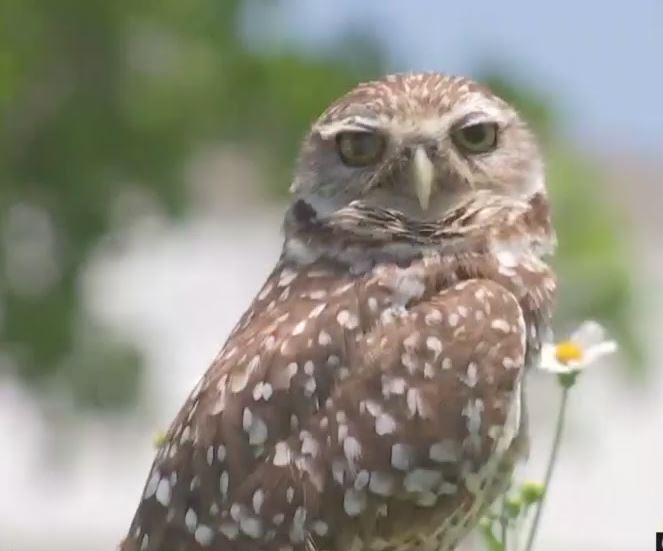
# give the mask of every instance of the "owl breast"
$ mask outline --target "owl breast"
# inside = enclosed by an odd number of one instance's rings
[[[509,488],[514,467],[527,453],[529,442],[522,383],[517,390],[507,418],[504,433],[497,441],[494,452],[477,472],[476,484],[480,490],[475,493],[468,492],[462,496],[458,496],[454,504],[444,503],[427,513],[419,508],[412,508],[410,515],[413,523],[404,535],[395,535],[387,533],[378,536],[370,545],[370,549],[377,551],[453,551],[459,542],[477,523],[486,512],[494,501]]]
[[[486,278],[492,273],[489,262],[469,268],[465,259],[433,255],[404,264],[380,263],[361,274],[328,261],[298,267],[284,262],[276,268],[177,417],[154,464],[124,550],[185,548],[186,541],[195,541],[203,547],[235,549],[343,550],[429,548],[451,550],[505,485],[523,439],[521,391],[528,345],[528,294]]]

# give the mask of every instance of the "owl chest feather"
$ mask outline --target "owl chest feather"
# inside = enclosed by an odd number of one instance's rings
[[[269,319],[277,320],[289,311],[293,317],[280,334],[277,343],[285,355],[291,347],[300,348],[290,339],[300,336],[307,346],[330,345],[325,363],[330,370],[326,384],[317,385],[314,399],[307,402],[308,411],[297,415],[312,415],[327,404],[336,386],[373,359],[380,362],[379,355],[392,344],[384,334],[379,341],[371,341],[370,333],[374,328],[398,324],[401,317],[412,307],[426,301],[448,289],[492,273],[499,278],[499,266],[479,265],[479,259],[474,259],[474,265],[457,258],[450,259],[434,256],[407,265],[381,264],[369,272],[359,275],[348,272],[338,272],[336,267],[315,266],[293,278],[285,267],[273,276],[257,300],[263,301],[263,312],[273,311]],[[449,502],[423,511],[414,499],[406,497],[400,506],[401,522],[406,518],[407,529],[391,530],[400,523],[387,519],[375,521],[369,547],[373,549],[408,549],[425,541],[434,548],[441,550],[454,543],[501,490],[526,440],[522,410],[520,379],[505,406],[507,411],[503,426],[488,457],[475,471],[464,474],[475,479],[472,485],[483,490],[457,497],[451,515]],[[306,381],[291,379],[288,384],[298,385],[293,394],[311,398]],[[513,289],[526,307],[531,299],[522,289]],[[431,310],[427,323],[435,323],[437,319]],[[531,271],[523,270],[520,279],[531,277]],[[523,328],[523,338],[534,331]],[[283,298],[285,285],[293,285]],[[532,312],[531,317],[534,323],[539,312]],[[461,316],[464,310],[462,304],[458,311]],[[301,303],[302,299],[308,303],[305,308]],[[329,356],[335,359],[330,367]]]
[[[158,453],[133,530],[140,535],[146,526],[162,526],[150,536],[155,549],[170,537],[195,537],[242,549],[265,538],[300,551],[309,540],[319,549],[415,549],[425,544],[439,550],[451,549],[497,492],[510,471],[522,433],[519,396],[526,347],[541,311],[534,306],[545,284],[529,288],[534,272],[525,267],[516,278],[500,274],[499,266],[480,258],[432,255],[407,263],[383,262],[360,274],[329,260],[299,267],[283,262],[274,271],[169,430],[168,443]],[[163,509],[163,521],[151,517]]]

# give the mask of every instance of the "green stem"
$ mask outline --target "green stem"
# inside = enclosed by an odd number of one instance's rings
[[[519,551],[521,543],[521,536],[520,538],[521,531],[520,529],[523,517],[522,512],[513,520],[513,528],[512,532],[514,535],[513,542],[514,540],[513,549],[510,551]]]
[[[508,541],[507,543],[508,535],[508,519],[506,513],[506,508],[505,504],[506,496],[506,492],[502,497],[502,504],[501,511],[500,520],[502,547],[504,551],[508,551]]]
[[[569,387],[563,386],[561,399],[552,447],[546,470],[544,481],[544,492],[536,508],[535,513],[526,544],[525,551],[532,551],[534,543],[535,537],[537,533],[546,497],[548,493],[561,442],[563,432],[569,393]]]

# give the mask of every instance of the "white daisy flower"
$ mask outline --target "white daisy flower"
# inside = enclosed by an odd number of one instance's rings
[[[540,368],[545,371],[561,375],[566,374],[577,373],[604,356],[614,353],[617,349],[616,341],[605,339],[605,329],[595,321],[586,321],[566,340],[556,343],[546,343],[542,346]]]

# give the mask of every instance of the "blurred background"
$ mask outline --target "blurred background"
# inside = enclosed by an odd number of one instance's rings
[[[327,103],[356,83],[392,71],[425,69],[472,75],[518,106],[545,144],[560,244],[556,265],[562,281],[556,329],[560,335],[588,317],[603,322],[622,347],[617,359],[586,374],[572,396],[569,428],[541,532],[539,550],[651,550],[655,529],[663,530],[663,403],[661,282],[663,277],[663,117],[660,109],[663,86],[663,3],[657,0],[534,3],[523,0],[473,5],[470,12],[463,3],[336,0],[332,2],[209,0],[138,2],[127,0],[1,0],[0,5],[0,549],[17,551],[112,550],[129,525],[153,456],[153,435],[166,427],[276,259],[280,248],[279,227],[293,162],[302,133]],[[555,383],[535,374],[531,387],[533,451],[523,476],[540,479],[558,398]]]

